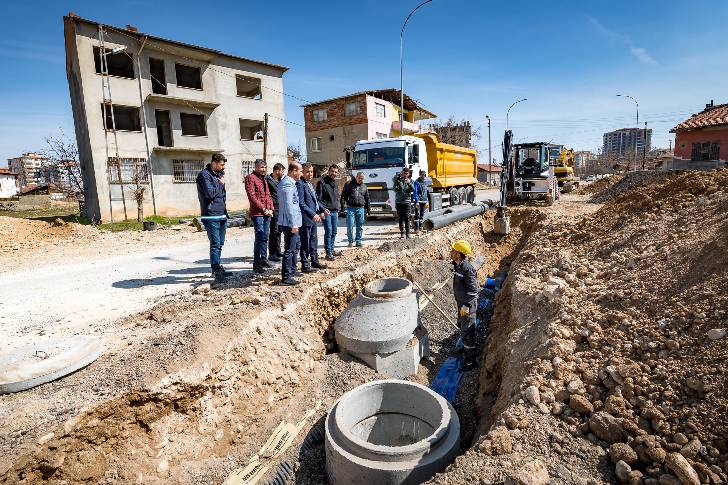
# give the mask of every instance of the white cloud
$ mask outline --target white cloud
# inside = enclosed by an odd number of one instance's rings
[[[605,26],[591,16],[587,16],[587,21],[597,33],[612,43],[617,44],[621,44],[629,48],[630,53],[642,63],[648,65],[654,65],[658,62],[649,54],[645,48],[635,46],[630,36],[610,29]]]
[[[644,64],[652,65],[657,63],[654,58],[653,58],[647,53],[646,49],[639,47],[631,47],[631,53],[639,60]]]

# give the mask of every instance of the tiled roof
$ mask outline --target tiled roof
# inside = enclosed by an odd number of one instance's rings
[[[693,115],[688,119],[679,124],[670,131],[674,132],[682,130],[693,130],[707,127],[723,125],[728,125],[728,104],[723,104],[708,108],[707,108],[699,113]]]
[[[15,176],[17,177],[19,175],[15,172],[13,172],[7,168],[1,167],[0,168],[0,174]]]

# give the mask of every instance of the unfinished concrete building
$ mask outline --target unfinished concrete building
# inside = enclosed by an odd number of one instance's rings
[[[288,68],[145,34],[130,25],[125,29],[105,25],[70,14],[64,18],[68,79],[88,216],[99,221],[118,220],[136,216],[137,207],[134,193],[137,186],[144,189],[144,215],[190,215],[200,213],[195,182],[197,174],[217,151],[227,157],[226,182],[228,207],[231,211],[248,207],[243,178],[252,170],[254,159],[266,157],[269,164],[287,161],[283,91],[283,74]]]

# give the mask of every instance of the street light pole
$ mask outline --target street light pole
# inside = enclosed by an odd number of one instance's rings
[[[400,92],[401,96],[400,111],[400,136],[404,134],[404,128],[403,124],[404,120],[404,99],[403,76],[403,36],[405,28],[409,20],[412,16],[418,9],[426,4],[431,2],[433,0],[427,0],[421,3],[410,12],[402,26],[400,34]]]
[[[527,100],[527,98],[523,98],[523,99],[518,100],[511,104],[507,111],[506,115],[507,127],[507,131],[509,128],[509,113],[511,109],[512,108],[517,104],[519,103]]]
[[[488,183],[491,184],[491,178],[492,156],[491,133],[491,120],[488,114],[486,118],[488,122],[488,170],[487,175]]]
[[[636,129],[639,130],[639,105],[637,100],[633,97],[629,95],[617,94],[616,97],[625,97],[631,99],[635,103],[636,107]],[[637,135],[635,131],[634,155],[634,163],[636,169],[637,149]]]

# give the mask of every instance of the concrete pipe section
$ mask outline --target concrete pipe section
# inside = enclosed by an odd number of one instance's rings
[[[454,408],[442,397],[427,387],[416,383],[398,380],[382,380],[361,385],[342,396],[328,414],[325,427],[326,447],[326,466],[330,482],[334,485],[409,485],[423,483],[452,462],[460,447],[460,423]]]
[[[337,319],[334,325],[336,339],[341,351],[357,358],[376,370],[391,377],[402,378],[416,373],[420,359],[429,355],[429,343],[425,329],[420,325],[419,306],[411,282],[402,278],[384,278],[368,283],[363,290],[347,307]]]

